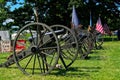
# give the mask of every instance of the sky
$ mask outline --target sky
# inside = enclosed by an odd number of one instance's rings
[[[10,6],[11,7],[10,10],[11,11],[15,10],[16,7],[16,9],[23,6],[22,4],[10,5],[13,3],[9,2],[8,2],[6,6]],[[17,2],[25,3],[24,2],[24,0],[17,0]],[[119,11],[120,9],[120,5],[118,4],[115,5],[118,6]],[[90,0],[85,0],[87,2]],[[95,0],[94,0],[92,1],[97,1]]]
[[[24,6],[21,4],[12,5],[12,3],[11,2],[7,2],[6,7],[9,6],[10,6],[10,11],[16,10],[14,9],[17,8]],[[3,22],[3,25],[6,25],[7,23],[14,22],[14,20],[9,18],[7,19]],[[24,0],[17,0],[17,2],[25,3],[24,2]]]
[[[16,10],[15,9],[16,7],[16,9],[23,6],[22,4],[11,5],[13,4],[11,2],[7,2],[6,7],[9,6],[10,6],[10,11]],[[17,0],[17,2],[18,2],[21,3],[19,2],[24,3],[24,0]]]

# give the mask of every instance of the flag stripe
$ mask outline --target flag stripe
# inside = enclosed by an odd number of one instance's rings
[[[102,25],[100,17],[99,17],[96,24],[96,30],[102,34],[104,34],[104,30]]]

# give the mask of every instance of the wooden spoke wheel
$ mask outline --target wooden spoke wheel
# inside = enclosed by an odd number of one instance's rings
[[[102,34],[100,34],[96,36],[95,45],[96,49],[101,49],[102,47],[102,46],[104,39]]]
[[[99,33],[96,31],[93,33],[93,37],[94,41],[93,39],[94,43],[95,49],[101,49],[102,47],[103,41],[104,43],[104,38],[103,34]]]
[[[57,36],[59,41],[60,47],[60,59],[58,63],[59,64],[63,65],[66,69],[74,62],[77,57],[78,53],[78,42],[76,37],[73,31],[67,27],[62,25],[53,25],[49,27],[52,28]]]
[[[87,33],[84,35],[78,36],[77,39],[78,37],[79,47],[79,54],[81,59],[83,59],[87,58],[89,53],[90,53],[92,45],[91,47],[91,41],[89,37],[89,34]]]
[[[23,73],[28,74],[40,74],[45,75],[49,73],[53,70],[57,63],[59,58],[60,53],[58,40],[55,34],[51,28],[46,25],[42,23],[29,23],[19,30],[14,41],[14,59],[18,67]]]

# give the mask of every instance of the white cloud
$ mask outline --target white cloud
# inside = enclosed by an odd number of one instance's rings
[[[5,25],[11,22],[14,22],[14,20],[10,18],[6,19],[3,23],[3,25]]]

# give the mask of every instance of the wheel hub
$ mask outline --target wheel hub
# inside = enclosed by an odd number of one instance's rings
[[[36,46],[32,46],[34,47],[31,47],[31,52],[35,53],[39,51],[39,50]]]

